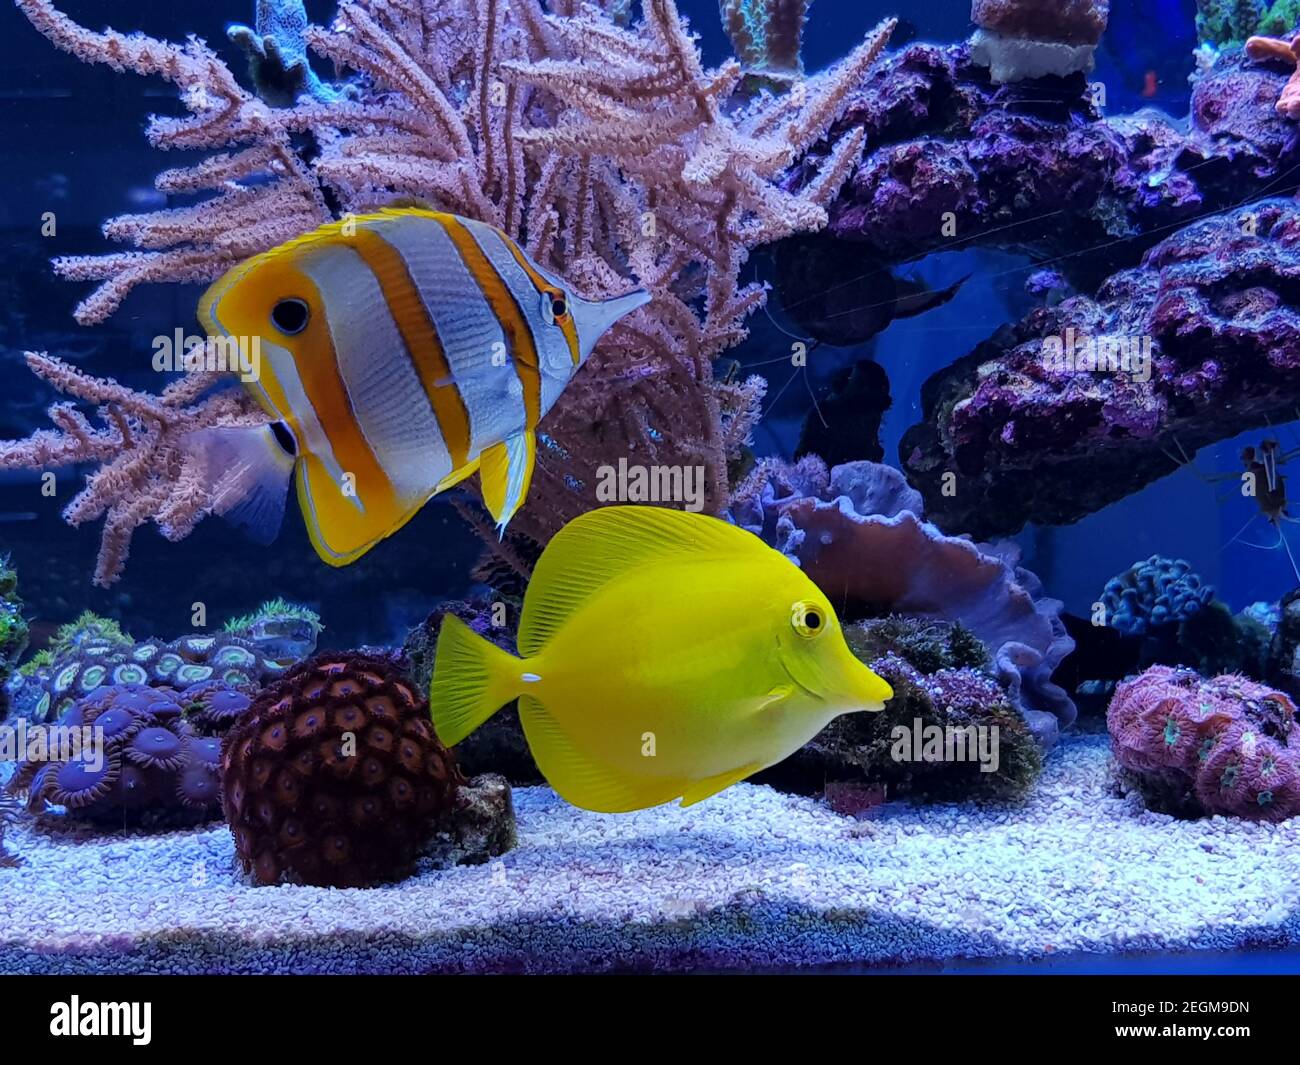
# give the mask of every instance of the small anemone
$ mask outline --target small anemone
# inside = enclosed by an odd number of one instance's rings
[[[99,801],[109,793],[119,774],[119,767],[113,760],[103,759],[100,765],[96,766],[81,760],[69,761],[58,766],[56,772],[39,776],[42,795],[47,801],[73,809],[80,809]]]
[[[185,767],[178,777],[176,791],[177,798],[183,806],[190,808],[202,808],[211,806],[217,803],[220,797],[220,779],[215,764],[196,761]]]
[[[170,730],[159,727],[151,727],[142,730],[134,736],[125,749],[126,757],[138,766],[168,770],[175,770],[184,763],[184,742],[180,736]]]

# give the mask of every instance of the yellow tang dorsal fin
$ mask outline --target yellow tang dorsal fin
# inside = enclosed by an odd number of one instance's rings
[[[613,579],[649,565],[703,557],[764,557],[775,552],[754,535],[724,521],[705,515],[649,506],[611,506],[587,512],[570,522],[550,540],[535,568],[525,596],[518,641],[519,652],[525,656],[537,655],[574,612]]]

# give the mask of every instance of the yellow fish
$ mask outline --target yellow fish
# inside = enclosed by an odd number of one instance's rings
[[[681,799],[690,806],[792,754],[842,713],[880,710],[893,690],[850,652],[831,604],[801,569],[750,533],[709,516],[650,507],[609,507],[587,513],[568,524],[546,546],[526,592],[518,638],[519,659],[494,646],[452,615],[445,616],[439,636],[430,696],[434,727],[445,745],[458,743],[516,697],[527,740],[541,772],[560,795],[575,806],[602,812],[626,812]]]
[[[198,313],[210,337],[230,338],[255,370],[245,385],[276,422],[252,432],[206,434],[204,443],[225,473],[216,510],[269,541],[280,524],[288,480],[296,466],[299,502],[317,553],[332,566],[350,563],[411,519],[431,496],[479,471],[485,503],[502,531],[527,494],[535,458],[535,429],[608,328],[651,298],[644,290],[602,302],[585,301],[527,256],[506,234],[480,222],[422,209],[401,209],[334,222],[235,266],[205,292]]]

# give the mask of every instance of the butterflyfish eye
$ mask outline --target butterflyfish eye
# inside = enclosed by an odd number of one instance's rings
[[[306,328],[309,317],[309,308],[304,300],[297,298],[286,298],[276,303],[271,312],[271,321],[277,330],[286,335],[295,335],[301,332]]]
[[[793,605],[791,612],[791,625],[799,635],[808,638],[813,638],[825,629],[826,619],[822,611],[815,603],[800,602]]]
[[[297,453],[296,441],[291,430],[282,422],[271,423],[271,431],[277,443],[288,455],[296,457]]]
[[[563,296],[558,296],[553,298],[552,303],[552,314],[555,319],[560,320],[564,318],[568,312],[567,302]]]

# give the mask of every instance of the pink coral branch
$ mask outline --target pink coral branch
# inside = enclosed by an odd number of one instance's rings
[[[0,469],[30,469],[44,472],[79,463],[99,463],[63,513],[71,525],[105,518],[94,582],[106,587],[121,575],[135,528],[153,520],[168,538],[181,539],[211,509],[222,471],[210,470],[203,449],[196,447],[191,433],[210,428],[236,429],[265,423],[266,417],[241,391],[226,391],[202,398],[227,376],[198,371],[168,386],[160,397],[136,391],[109,379],[92,377],[56,358],[30,351],[25,357],[30,370],[56,389],[96,409],[102,427],[96,428],[72,403],[56,403],[49,411],[56,430],[40,430],[24,441],[0,442]]]

